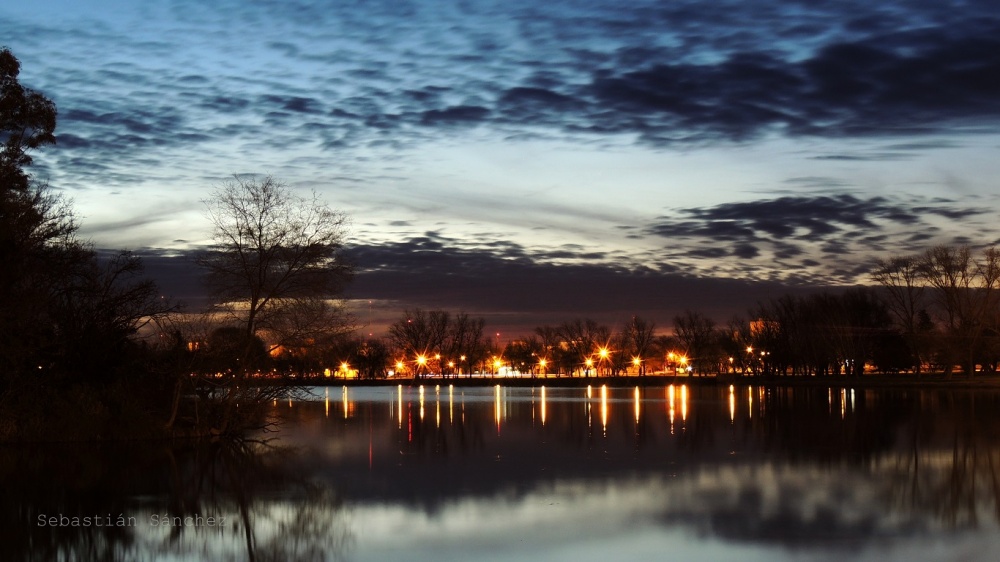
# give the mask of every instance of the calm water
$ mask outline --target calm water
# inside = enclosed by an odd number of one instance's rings
[[[267,446],[247,445],[0,448],[0,475],[4,488],[0,526],[1,559],[242,560],[591,560],[666,559],[689,560],[995,560],[1000,547],[1000,392],[675,387],[566,389],[558,388],[452,388],[445,386],[316,389],[313,400],[274,403],[274,415],[284,423]]]

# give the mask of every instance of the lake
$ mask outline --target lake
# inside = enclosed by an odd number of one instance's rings
[[[0,558],[15,560],[77,559],[160,560],[606,560],[654,559],[681,560],[994,560],[1000,547],[1000,393],[994,391],[729,387],[700,385],[569,388],[451,387],[446,383],[411,386],[313,388],[311,397],[272,404],[277,430],[256,436],[269,441],[216,444],[183,443],[19,446],[0,447],[0,477],[5,485],[0,525]]]

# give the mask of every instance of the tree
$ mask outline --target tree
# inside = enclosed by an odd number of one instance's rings
[[[691,310],[686,311],[674,318],[674,329],[676,337],[684,347],[691,365],[697,373],[704,373],[717,363],[718,355],[717,345],[718,341],[715,322],[711,319]]]
[[[76,238],[77,226],[69,205],[36,180],[26,169],[32,162],[30,151],[55,142],[56,108],[49,98],[18,83],[20,64],[7,48],[0,50],[0,264],[0,392],[0,438],[92,438],[107,434],[142,433],[170,406],[163,399],[171,379],[150,368],[151,358],[146,346],[136,340],[137,330],[150,319],[170,309],[151,282],[142,278],[141,262],[127,251],[106,257]]]
[[[622,328],[621,337],[623,345],[622,351],[628,354],[630,360],[639,359],[639,375],[644,375],[646,371],[646,365],[655,337],[655,323],[634,315]]]
[[[413,362],[417,379],[431,368],[430,362],[432,357],[441,353],[446,339],[450,320],[450,316],[448,312],[441,310],[424,311],[419,309],[405,310],[403,316],[389,327],[389,338],[398,353],[402,354],[405,362]]]
[[[446,336],[444,352],[450,362],[455,365],[448,370],[456,370],[460,374],[464,372],[471,374],[473,366],[487,358],[489,345],[484,336],[485,319],[481,317],[472,317],[461,311],[453,317],[449,324]]]
[[[227,314],[244,335],[235,340],[244,343],[244,350],[232,357],[231,376],[223,379],[222,392],[212,393],[212,432],[221,435],[237,433],[264,423],[266,405],[278,394],[292,391],[279,386],[254,385],[245,380],[261,365],[254,360],[257,340],[267,340],[269,352],[279,348],[303,350],[329,332],[343,332],[349,322],[335,302],[351,276],[352,269],[342,254],[348,218],[343,212],[333,210],[314,193],[310,199],[293,194],[289,187],[270,176],[236,175],[232,179],[218,186],[206,204],[208,217],[212,220],[214,244],[197,262],[207,270],[207,282],[217,300],[217,308]]]
[[[5,48],[0,51],[0,141],[3,145],[0,149],[0,185],[4,190],[11,189],[23,192],[28,190],[31,182],[24,168],[32,163],[29,151],[45,144],[54,144],[57,112],[54,103],[42,94],[21,85],[18,79],[21,64],[9,49]]]
[[[419,309],[405,310],[403,316],[389,327],[389,340],[404,362],[411,363],[418,378],[424,373],[434,369],[440,373],[466,372],[471,373],[472,367],[487,357],[488,344],[483,336],[485,321],[482,317],[474,318],[463,312],[453,315],[443,310],[426,310]]]
[[[884,288],[887,306],[902,334],[912,358],[912,366],[919,377],[921,372],[923,355],[921,317],[926,307],[924,293],[925,270],[919,256],[896,256],[888,259],[881,259],[876,262],[870,277]]]
[[[923,272],[927,283],[933,290],[939,309],[942,314],[947,337],[945,343],[943,360],[947,371],[954,363],[961,363],[969,376],[973,375],[984,336],[994,330],[1000,301],[1000,248],[988,247],[977,257],[968,246],[956,247],[938,246],[927,251],[922,257]]]
[[[510,341],[503,350],[503,356],[509,363],[514,371],[523,374],[528,373],[534,376],[539,365],[539,360],[544,357],[544,348],[539,338],[533,335],[522,339]]]
[[[582,369],[586,376],[590,376],[591,369],[603,367],[599,349],[606,349],[610,343],[612,331],[608,326],[602,325],[591,319],[578,319],[565,322],[558,327],[559,336],[566,345],[566,352],[564,357],[567,361],[566,369],[571,373],[577,369]]]
[[[54,277],[50,268],[61,248],[73,243],[77,227],[70,210],[59,198],[49,193],[45,185],[35,183],[24,167],[31,164],[30,150],[56,142],[53,133],[56,121],[55,105],[41,94],[19,84],[20,63],[7,48],[0,51],[0,207],[0,293],[3,303],[0,307],[0,370],[6,377],[15,377],[38,363],[37,353],[46,341],[48,296]]]
[[[248,341],[261,334],[269,335],[271,345],[300,345],[324,332],[345,327],[347,320],[333,300],[341,294],[352,273],[352,268],[342,254],[348,218],[343,212],[331,209],[313,193],[311,198],[298,197],[289,187],[270,176],[237,175],[217,188],[206,203],[209,217],[214,227],[214,246],[197,262],[208,271],[208,283],[223,310],[229,313],[243,329]]]

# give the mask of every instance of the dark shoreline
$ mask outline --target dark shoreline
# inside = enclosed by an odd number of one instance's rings
[[[331,387],[340,386],[391,386],[452,385],[458,387],[488,387],[498,385],[516,387],[580,387],[605,385],[612,386],[664,386],[672,384],[684,384],[698,386],[720,386],[724,385],[778,387],[886,388],[971,389],[1000,389],[1000,374],[978,375],[970,379],[964,374],[947,375],[940,373],[918,375],[913,374],[895,375],[876,374],[859,377],[833,376],[819,377],[789,376],[735,376],[731,375],[689,376],[674,377],[662,375],[603,377],[501,377],[398,379],[316,379],[305,381],[302,386]]]

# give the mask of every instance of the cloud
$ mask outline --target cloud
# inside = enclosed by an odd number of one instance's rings
[[[955,143],[933,135],[994,130],[1000,119],[1000,17],[980,6],[843,3],[805,10],[793,2],[680,3],[635,2],[625,12],[612,2],[534,6],[529,3],[477,4],[454,10],[441,6],[403,10],[370,5],[363,7],[225,3],[210,8],[187,3],[140,24],[107,16],[99,25],[77,20],[40,24],[29,18],[10,26],[14,45],[34,45],[36,36],[51,37],[49,57],[28,47],[29,56],[43,65],[41,89],[56,96],[61,110],[62,169],[76,169],[73,158],[116,158],[126,170],[134,157],[168,161],[163,151],[235,143],[244,154],[257,154],[261,140],[284,148],[315,144],[333,150],[416,146],[436,135],[458,135],[471,125],[486,125],[501,138],[556,138],[609,141],[617,135],[654,146],[739,142],[770,135],[826,137],[929,137],[892,143],[872,152],[821,154],[817,159],[860,161],[903,159],[908,152],[952,148]],[[243,22],[237,34],[231,22]]]
[[[934,224],[939,218],[967,222],[990,213],[986,208],[968,207],[946,199],[925,200],[917,198],[864,197],[844,193],[833,195],[799,195],[682,209],[659,217],[645,228],[645,235],[669,240],[670,247],[688,257],[698,259],[691,266],[696,269],[711,267],[716,273],[731,275],[774,274],[772,259],[786,269],[804,269],[831,283],[859,281],[856,277],[875,255],[915,253],[934,243],[954,243],[953,239],[940,238]],[[847,259],[862,264],[862,269],[841,267],[836,263]],[[812,182],[812,178],[792,178]]]
[[[966,149],[978,133],[995,131],[1000,120],[1000,19],[991,7],[975,3],[840,2],[819,7],[792,1],[635,1],[625,10],[616,2],[475,2],[461,5],[369,3],[363,5],[226,1],[210,4],[181,0],[167,8],[149,7],[52,19],[12,8],[3,23],[13,49],[23,59],[27,83],[55,98],[60,111],[59,146],[39,153],[39,170],[60,188],[153,191],[184,185],[209,186],[213,177],[244,169],[305,178],[315,186],[332,177],[359,186],[349,200],[392,215],[395,241],[358,247],[359,257],[379,263],[363,271],[378,287],[394,269],[420,289],[425,275],[471,303],[480,286],[510,294],[489,276],[525,288],[531,275],[550,284],[536,304],[552,307],[576,294],[575,279],[596,279],[613,289],[653,295],[618,282],[644,284],[682,271],[693,277],[723,275],[780,282],[845,282],[866,256],[885,251],[907,252],[952,237],[936,229],[949,222],[986,222],[988,205],[843,193],[861,182],[839,178],[830,167],[874,168],[879,162],[915,159],[921,152]],[[601,146],[688,150],[775,137],[800,140],[817,171],[793,172],[760,200],[675,208],[657,217],[579,203],[571,185],[566,199],[541,198],[526,207],[525,199],[476,187],[504,182],[503,174],[443,180],[469,183],[467,192],[405,183],[420,172],[406,166],[406,158],[428,144],[460,146],[483,140],[490,151],[499,144],[538,139]],[[473,246],[436,232],[406,237],[427,227],[408,217],[439,213],[445,201],[476,226]],[[505,220],[538,226],[543,223],[562,236],[548,247],[506,244],[494,226]],[[562,244],[629,221],[628,230],[599,248]],[[494,152],[480,151],[461,164],[512,167]],[[435,195],[418,201],[374,191],[385,186]],[[465,276],[481,285],[449,284]],[[619,239],[630,246],[608,250]]]

